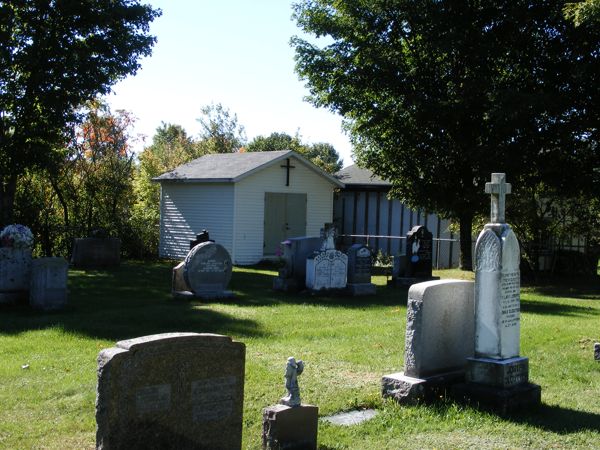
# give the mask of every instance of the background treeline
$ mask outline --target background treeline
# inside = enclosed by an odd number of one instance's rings
[[[87,105],[84,121],[71,130],[71,139],[65,148],[59,150],[61,157],[59,162],[43,169],[29,169],[21,176],[15,197],[14,221],[31,227],[36,239],[34,255],[70,255],[74,238],[92,236],[97,234],[118,237],[122,240],[122,250],[125,257],[140,258],[156,257],[158,251],[160,186],[151,179],[184,163],[207,154],[243,151],[265,151],[290,149],[300,153],[328,172],[333,173],[342,168],[339,153],[328,143],[304,144],[298,134],[273,133],[269,136],[259,136],[248,143],[243,127],[238,122],[237,116],[219,104],[201,107],[200,132],[197,138],[188,135],[180,125],[162,123],[149,144],[138,155],[132,150],[140,138],[132,134],[134,120],[130,113],[123,111],[111,111],[105,103],[97,101]]]

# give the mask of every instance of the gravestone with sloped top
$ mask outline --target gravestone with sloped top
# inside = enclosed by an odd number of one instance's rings
[[[160,448],[229,450],[241,448],[245,358],[245,345],[226,336],[211,334],[183,333],[166,333],[117,342],[115,347],[102,350],[98,357],[98,379],[96,409],[97,432],[96,445],[99,450],[124,449]]]

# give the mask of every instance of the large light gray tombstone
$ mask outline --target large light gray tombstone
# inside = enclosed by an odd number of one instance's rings
[[[68,263],[63,257],[45,257],[32,260],[31,280],[30,282],[29,299],[30,305],[34,308],[41,309],[46,311],[62,309],[67,305],[67,298]]]
[[[226,336],[211,334],[183,333],[166,333],[117,342],[115,347],[102,350],[98,357],[98,384],[96,406],[97,433],[96,442],[97,449],[140,449],[144,448],[211,449],[241,449],[245,355],[245,345]]]
[[[324,250],[317,253],[306,260],[306,287],[311,290],[315,291],[331,289],[342,289],[346,287],[347,281],[347,273],[348,257],[343,252],[336,250]]]
[[[172,292],[175,297],[195,297],[207,299],[229,298],[234,296],[227,288],[232,276],[232,262],[229,254],[224,247],[211,241],[207,241],[197,245],[190,250],[184,261],[173,269],[172,286]]]
[[[473,282],[461,280],[437,280],[415,284],[410,287],[408,295],[404,363],[404,372],[396,373],[384,376],[382,380],[382,393],[384,397],[391,397],[402,403],[414,403],[436,397],[453,383],[462,380],[468,357],[474,355],[474,287]]]
[[[528,358],[519,356],[520,348],[520,253],[518,241],[509,225],[505,223],[505,195],[511,193],[511,185],[506,183],[505,173],[493,173],[491,182],[486,183],[485,192],[491,194],[491,222],[485,225],[477,240],[475,251],[475,356],[468,359],[466,378],[467,384],[458,388],[458,395],[469,399],[503,413],[539,404],[541,400],[541,388],[528,382]]]

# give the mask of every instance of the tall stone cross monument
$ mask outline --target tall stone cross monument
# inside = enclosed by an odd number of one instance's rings
[[[466,395],[480,402],[504,412],[540,403],[541,387],[528,382],[528,358],[519,356],[520,346],[520,251],[517,239],[511,228],[505,221],[505,195],[511,193],[511,185],[506,182],[505,173],[493,173],[491,182],[485,184],[485,192],[491,195],[491,222],[485,225],[477,240],[475,250],[475,353],[473,358],[467,358],[466,387]]]

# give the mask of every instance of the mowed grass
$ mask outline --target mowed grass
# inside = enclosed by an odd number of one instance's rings
[[[95,442],[95,420],[96,358],[99,351],[123,339],[164,332],[183,331],[227,334],[247,345],[243,437],[243,448],[261,448],[262,408],[276,403],[284,393],[283,372],[288,355],[306,360],[306,369],[299,379],[303,401],[317,405],[321,416],[358,408],[375,407],[380,413],[372,420],[351,428],[319,422],[319,449],[478,448],[600,448],[600,363],[593,360],[593,343],[600,341],[600,285],[576,280],[551,286],[525,287],[522,291],[521,354],[530,358],[530,380],[542,386],[542,408],[503,418],[446,401],[434,406],[404,407],[380,398],[380,376],[402,370],[407,289],[386,288],[384,276],[373,278],[379,286],[377,296],[357,298],[316,296],[275,292],[270,289],[275,271],[252,268],[235,268],[231,286],[237,296],[235,300],[205,303],[172,300],[170,295],[171,263],[126,262],[118,269],[107,271],[69,271],[69,309],[48,315],[23,307],[3,307],[0,311],[0,448],[15,449],[43,448],[60,449],[93,449]],[[439,271],[442,278],[473,276],[456,271]]]

